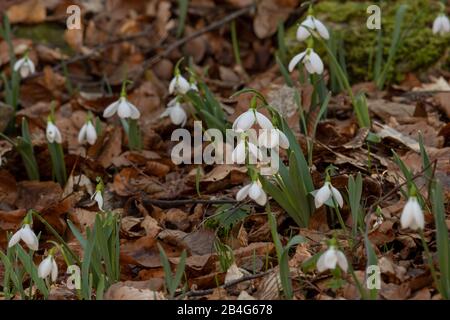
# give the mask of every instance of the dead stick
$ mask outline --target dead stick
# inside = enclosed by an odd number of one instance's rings
[[[239,283],[258,278],[262,277],[272,272],[273,272],[273,270],[269,270],[258,274],[245,276],[239,279],[232,281],[221,286],[218,287],[220,288],[227,289]],[[192,297],[196,297],[211,294],[214,292],[214,289],[206,289],[204,290],[197,290],[189,291],[183,296]]]

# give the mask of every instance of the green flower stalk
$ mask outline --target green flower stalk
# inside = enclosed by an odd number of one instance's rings
[[[55,124],[54,109],[54,105],[53,103],[50,115],[48,117],[47,125],[46,134],[50,156],[52,161],[53,173],[56,179],[61,186],[64,186],[67,180],[67,176],[64,158],[64,153],[62,145],[62,136],[58,128]]]

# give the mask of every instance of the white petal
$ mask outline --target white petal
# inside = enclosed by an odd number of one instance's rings
[[[127,100],[125,99],[127,98],[121,97],[120,100],[117,113],[118,113],[118,116],[123,119],[129,118],[131,115],[131,109]]]
[[[256,119],[253,110],[248,110],[239,116],[234,122],[232,127],[234,131],[238,132],[242,132],[247,130],[252,127]]]
[[[249,184],[241,188],[238,192],[236,196],[236,200],[238,201],[242,201],[248,195],[250,187],[253,185],[251,184]]]
[[[28,74],[29,76],[31,72],[28,64],[25,62],[21,67],[19,70],[19,72],[22,78],[24,78],[28,77]]]
[[[279,143],[279,135],[277,131],[273,129],[264,129],[258,138],[258,142],[260,146],[262,146],[266,148],[272,148],[276,147]]]
[[[313,51],[311,50],[310,54],[310,58],[309,60],[313,68],[314,72],[318,74],[322,74],[324,70],[324,66],[322,61],[319,55]]]
[[[179,103],[178,103],[173,107],[172,107],[169,114],[171,119],[172,123],[176,125],[180,125],[184,126],[184,125],[186,121],[187,117],[186,113]]]
[[[47,140],[51,143],[55,142],[56,136],[56,127],[51,121],[47,122],[46,135]]]
[[[450,21],[448,17],[444,15],[443,15],[441,19],[441,28],[444,33],[449,33],[450,31]]]
[[[113,116],[117,111],[119,104],[121,100],[119,98],[119,100],[112,103],[105,109],[103,113],[103,117],[106,118]]]
[[[78,135],[78,142],[81,144],[83,144],[86,139],[87,131],[87,124],[84,124],[80,130],[79,134]]]
[[[331,191],[328,185],[328,183],[325,183],[317,192],[314,199],[316,208],[318,208],[322,206],[330,197],[331,195]]]
[[[178,76],[177,83],[176,87],[178,92],[182,94],[185,94],[190,90],[191,86],[189,82],[182,76],[180,76],[182,75]]]
[[[440,32],[441,28],[441,20],[439,15],[434,21],[433,24],[433,29],[432,27],[433,34],[436,34]]]
[[[38,250],[38,245],[39,245],[37,237],[28,224],[24,225],[21,235],[22,240],[23,240],[30,249],[36,251]]]
[[[101,211],[103,211],[103,199],[102,195],[100,191],[96,191],[94,197],[95,201],[96,201],[98,206]]]
[[[320,36],[324,39],[328,40],[329,38],[329,33],[327,29],[323,23],[319,20],[314,18],[313,20],[314,22],[315,28],[318,32]]]
[[[260,150],[257,146],[252,143],[248,142],[247,144],[249,152],[255,161],[258,159],[263,159],[263,156]]]
[[[22,236],[21,234],[23,229],[21,228],[17,231],[16,231],[10,239],[9,244],[8,242],[8,247],[10,248],[15,245],[20,241]]]
[[[90,120],[87,124],[86,134],[86,138],[89,144],[94,145],[97,139],[97,133],[95,128],[91,121]]]
[[[49,276],[52,270],[52,260],[51,256],[47,256],[39,265],[38,270],[38,274],[39,278],[45,279],[46,278]]]
[[[264,192],[260,186],[259,186],[257,182],[253,182],[249,190],[249,197],[255,200]]]
[[[32,60],[30,59],[28,59],[28,64],[31,74],[34,74],[35,72],[35,66]]]
[[[296,36],[298,41],[303,41],[307,39],[310,36],[311,32],[312,31],[307,29],[314,29],[314,24],[313,20],[311,16],[308,16],[307,19],[305,19],[297,30],[297,32]]]
[[[289,141],[287,137],[281,130],[277,129],[279,136],[279,143],[280,147],[284,149],[288,149],[289,147]]]
[[[319,258],[316,265],[317,269],[319,272],[323,272],[323,271],[327,270],[327,268],[325,264],[325,253],[323,253]]]
[[[271,121],[264,115],[261,113],[257,111],[253,111],[255,112],[254,114],[256,118],[256,120],[259,126],[263,129],[272,129],[274,128]]]
[[[177,77],[175,77],[170,81],[169,88],[169,94],[173,94],[174,93],[177,79]]]
[[[333,248],[329,248],[324,254],[324,264],[326,268],[331,270],[336,268],[336,266],[338,259],[337,254],[337,250]]]
[[[241,142],[240,141],[234,150],[233,149],[232,156],[232,161],[235,163],[241,164],[245,163],[246,154],[245,149],[245,143],[246,142],[242,141]]]
[[[260,205],[260,206],[264,206],[267,202],[267,196],[265,192],[263,190],[262,192],[258,198],[254,199],[256,203]]]
[[[309,56],[307,56],[303,61],[303,63],[306,69],[309,74],[315,74],[316,72],[316,71],[314,67],[311,63]]]
[[[133,104],[127,101],[130,109],[130,118],[133,119],[139,119],[140,115],[140,112],[137,107]]]
[[[54,141],[59,144],[63,143],[62,142],[62,136],[60,132],[60,131],[56,125],[55,126],[55,137]]]
[[[339,191],[337,189],[330,185],[331,190],[334,198],[338,204],[341,209],[343,206],[343,198]]]
[[[58,267],[56,263],[55,259],[52,258],[52,262],[51,277],[51,278],[54,283],[57,279],[58,275]]]
[[[18,71],[24,63],[26,59],[25,57],[23,58],[22,58],[16,61],[16,63],[14,65],[14,71]]]
[[[289,72],[292,72],[298,63],[303,59],[306,54],[306,51],[303,52],[298,54],[293,57],[289,63],[288,68]]]
[[[348,268],[348,262],[345,256],[342,251],[337,250],[336,254],[337,258],[337,262],[340,268],[345,272],[347,272]]]

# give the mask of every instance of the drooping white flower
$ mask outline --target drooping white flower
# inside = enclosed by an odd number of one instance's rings
[[[437,16],[433,23],[433,29],[432,27],[433,34],[445,35],[446,33],[450,33],[450,21],[448,17],[444,14],[443,13]]]
[[[232,128],[235,132],[243,132],[249,129],[253,126],[256,121],[262,129],[272,129],[274,128],[270,120],[266,116],[252,108],[245,112],[240,115],[233,123]]]
[[[316,265],[319,272],[322,272],[326,270],[334,270],[338,265],[342,271],[347,272],[348,268],[348,263],[346,258],[344,254],[339,250],[334,247],[336,246],[330,246],[319,258]]]
[[[105,211],[103,209],[104,199],[103,201],[102,191],[98,189],[92,194],[91,199],[94,199],[97,203],[98,207],[101,211]]]
[[[232,161],[235,163],[240,164],[244,164],[246,159],[246,144],[244,139],[241,139],[232,153]],[[261,150],[254,144],[250,142],[247,142],[248,151],[250,156],[251,162],[255,162],[258,159],[263,159],[263,156]]]
[[[267,130],[265,128],[259,136],[258,139],[259,146],[260,145],[270,149],[275,147],[278,146],[284,149],[290,148],[289,147],[289,141],[285,134],[280,130],[278,129],[271,129]]]
[[[328,40],[330,36],[328,31],[324,24],[319,20],[315,18],[311,15],[309,15],[300,25],[297,30],[296,36],[298,41],[304,41],[312,34],[310,33],[316,31],[322,38]]]
[[[35,73],[35,66],[31,59],[30,59],[26,56],[16,61],[14,65],[14,71],[19,72],[20,76],[23,78],[25,78],[34,73]]]
[[[333,201],[333,196],[335,200],[339,206],[340,207],[344,206],[343,205],[343,198],[339,191],[335,188],[334,188],[330,182],[326,181],[323,186],[319,189],[314,191],[315,195],[314,196],[314,200],[316,208],[320,207],[325,203],[330,200]]]
[[[118,116],[123,119],[129,118],[133,119],[137,119],[140,117],[140,113],[138,109],[130,102],[129,102],[125,96],[121,96],[119,99],[111,104],[104,110],[103,115],[106,118],[111,117],[117,112]]]
[[[94,145],[97,139],[97,133],[95,128],[91,120],[88,120],[82,127],[80,130],[78,137],[78,141],[81,145],[87,141],[90,145]]]
[[[55,142],[59,144],[63,143],[62,142],[62,136],[59,129],[58,128],[53,122],[49,120],[47,123],[46,133],[46,137],[49,143],[53,143]]]
[[[32,250],[37,251],[39,246],[39,242],[37,237],[31,228],[29,224],[23,224],[23,225],[11,238],[9,242],[8,247],[11,247],[18,243],[22,239],[26,245]]]
[[[404,208],[403,209],[400,221],[403,229],[409,228],[413,230],[424,229],[425,222],[424,219],[424,215],[419,203],[415,196],[410,196]]]
[[[267,200],[267,196],[265,192],[262,188],[260,181],[259,180],[254,182],[253,182],[241,188],[238,192],[236,196],[236,201],[241,201],[248,196],[252,199],[258,204],[262,206],[266,204]]]
[[[171,120],[172,123],[176,125],[181,125],[183,128],[186,123],[187,119],[187,115],[185,111],[179,102],[175,100],[173,100],[169,102],[168,106],[164,112],[162,113],[160,117],[164,117],[169,116]]]
[[[198,87],[196,85],[192,86],[187,79],[185,79],[182,75],[178,74],[171,80],[171,81],[169,85],[169,94],[185,94],[191,89],[196,90],[194,89]]]
[[[298,63],[299,63],[301,60],[309,74],[315,74],[322,74],[324,70],[324,65],[320,57],[312,48],[309,48],[304,51],[298,54],[292,58],[288,66],[289,72],[292,72]]]
[[[58,274],[58,267],[54,258],[53,255],[49,255],[43,260],[42,260],[38,267],[38,277],[44,279],[50,276],[53,283],[54,282],[55,282],[57,278]]]

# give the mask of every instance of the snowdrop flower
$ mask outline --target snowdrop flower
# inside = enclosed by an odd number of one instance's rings
[[[103,194],[104,186],[103,182],[100,177],[97,177],[97,182],[96,191],[92,194],[91,199],[94,199],[97,203],[98,207],[101,211],[105,211],[103,209],[104,200],[103,199]]]
[[[232,128],[235,132],[243,132],[249,129],[253,126],[256,121],[262,129],[272,129],[274,128],[270,120],[266,116],[252,108],[247,111],[241,114],[233,123]]]
[[[131,103],[127,100],[126,96],[122,95],[121,96],[118,101],[116,101],[111,104],[104,110],[103,115],[106,118],[111,117],[117,112],[118,116],[123,119],[129,118],[133,119],[137,119],[140,117],[140,113],[138,109]]]
[[[60,132],[58,128],[50,118],[47,123],[46,133],[46,137],[49,143],[56,143],[61,144],[62,142],[62,137]]]
[[[348,263],[346,258],[342,251],[338,250],[334,245],[331,245],[320,257],[317,262],[317,269],[320,273],[326,270],[334,270],[338,265],[342,271],[347,272],[348,268]]]
[[[245,139],[241,139],[241,140],[233,151],[232,154],[232,161],[235,163],[240,164],[244,164],[246,159],[246,146]],[[247,146],[249,154],[250,154],[250,158],[253,162],[257,160],[258,159],[263,159],[263,155],[262,154],[258,147],[254,144],[250,142],[247,142]]]
[[[317,73],[318,74],[322,74],[324,70],[324,65],[320,57],[311,47],[306,50],[298,54],[292,58],[288,66],[289,72],[292,72],[298,63],[299,63],[301,60],[309,74]]]
[[[80,130],[78,137],[78,141],[81,145],[87,141],[90,145],[94,145],[97,139],[97,133],[91,119],[88,119],[86,123],[84,124]]]
[[[290,148],[289,147],[289,141],[285,134],[280,130],[278,129],[272,129],[268,130],[262,130],[263,132],[259,135],[258,140],[259,145],[263,146],[270,149],[279,146],[284,149]]]
[[[324,24],[319,20],[315,18],[311,15],[308,15],[308,16],[300,25],[297,30],[296,37],[298,41],[303,41],[307,39],[311,34],[311,32],[316,31],[323,39],[328,40],[330,36],[328,31]]]
[[[17,61],[14,65],[14,71],[19,72],[20,76],[23,78],[25,78],[34,73],[35,73],[35,66],[31,59],[30,60],[26,54],[24,57],[18,60]]]
[[[434,20],[433,25],[433,29],[432,27],[433,34],[445,35],[446,33],[450,33],[450,21],[448,17],[444,14],[442,13]]]
[[[12,236],[8,244],[8,247],[12,247],[17,244],[22,239],[27,246],[30,249],[37,252],[39,244],[37,237],[31,228],[31,227],[29,223],[24,223],[22,227]],[[27,219],[26,217],[25,220]]]
[[[421,208],[416,196],[410,196],[402,212],[401,219],[400,218],[401,225],[403,229],[409,228],[413,230],[424,229],[424,215]]]
[[[259,180],[257,180],[243,187],[239,191],[236,196],[236,201],[241,201],[248,196],[252,199],[258,204],[262,206],[266,204],[267,200],[267,196],[263,189]]]
[[[330,181],[326,181],[323,186],[319,189],[315,191],[314,200],[316,208],[320,207],[329,200],[334,198],[340,207],[344,206],[343,205],[343,198],[339,191],[335,188],[332,185]]]
[[[195,90],[197,87],[195,84],[191,85],[188,80],[178,73],[177,73],[171,81],[169,85],[169,93],[172,94],[185,94],[191,89]]]
[[[186,123],[187,119],[187,115],[185,111],[182,107],[180,103],[175,99],[173,99],[173,100],[169,102],[168,106],[164,112],[162,113],[160,117],[164,117],[169,116],[171,120],[171,122],[175,125],[181,125],[183,128]]]
[[[51,253],[43,260],[42,260],[38,267],[38,274],[39,278],[45,279],[50,276],[51,276],[52,283],[53,282],[55,282],[57,278],[58,274],[58,267],[52,253]]]

